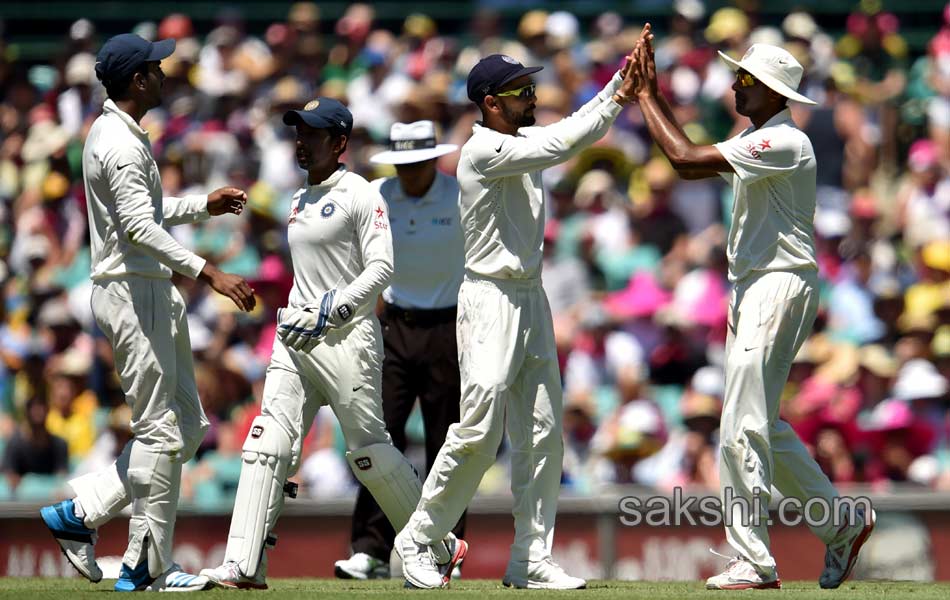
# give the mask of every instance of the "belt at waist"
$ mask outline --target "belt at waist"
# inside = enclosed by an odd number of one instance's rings
[[[437,309],[405,309],[389,303],[384,303],[384,318],[401,321],[411,326],[427,327],[456,321],[457,309],[455,306]]]
[[[466,270],[465,275],[465,280],[476,283],[487,284],[500,288],[512,287],[523,288],[528,288],[541,287],[541,277],[527,278],[498,278],[485,276]]]

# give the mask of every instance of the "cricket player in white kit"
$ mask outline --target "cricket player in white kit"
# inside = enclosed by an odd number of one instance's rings
[[[243,462],[223,565],[200,572],[219,585],[232,588],[265,589],[265,549],[277,541],[272,532],[283,506],[285,491],[294,495],[286,480],[299,468],[302,444],[320,407],[328,403],[338,418],[349,450],[346,456],[355,476],[370,491],[395,528],[402,529],[420,498],[421,482],[410,462],[393,446],[383,420],[381,401],[382,335],[374,311],[378,295],[388,285],[393,269],[392,243],[385,202],[372,184],[340,164],[353,123],[350,111],[335,99],[318,98],[301,109],[286,112],[283,123],[297,128],[297,163],[308,172],[307,186],[296,192],[291,203],[288,236],[295,278],[287,306],[278,311],[278,332],[264,384],[261,414],[255,419],[243,447]],[[466,544],[449,535],[439,549],[443,570],[450,570],[465,556]]]
[[[396,176],[377,179],[372,182],[388,206],[394,254],[394,270],[390,284],[382,293],[379,311],[385,355],[382,367],[382,413],[396,449],[406,450],[406,424],[418,400],[425,429],[425,454],[427,471],[432,465],[444,441],[449,426],[459,421],[460,385],[455,325],[458,292],[464,274],[464,245],[459,215],[457,179],[437,170],[436,158],[459,150],[455,144],[437,144],[435,124],[427,119],[418,122],[393,124],[390,131],[390,149],[371,156],[371,163],[395,165]],[[396,532],[365,486],[360,486],[352,519],[351,536],[352,557],[335,562],[336,577],[361,579],[390,578],[390,558]],[[457,537],[464,537],[464,515],[452,531]]]
[[[551,550],[562,467],[562,392],[550,309],[541,282],[544,212],[541,169],[562,163],[603,137],[633,93],[632,80],[618,74],[590,101],[567,118],[546,127],[534,127],[535,86],[530,76],[542,67],[527,68],[507,55],[491,55],[481,60],[470,72],[467,83],[468,97],[482,109],[483,121],[474,125],[472,138],[462,147],[458,170],[461,214],[465,246],[465,278],[459,290],[457,328],[461,383],[461,421],[449,428],[447,438],[425,482],[422,498],[408,525],[396,536],[395,549],[403,560],[406,581],[419,588],[439,587],[439,572],[424,549],[447,534],[471,500],[486,470],[494,463],[506,422],[512,448],[511,485],[514,501],[515,537],[503,583],[518,588],[572,589],[585,587],[585,580],[567,575],[552,559]]]
[[[91,305],[97,323],[113,346],[115,365],[132,414],[131,429],[134,436],[111,467],[70,481],[77,497],[42,509],[41,515],[72,564],[93,583],[103,578],[94,556],[96,530],[132,503],[128,548],[124,556],[115,591],[197,591],[211,586],[207,578],[184,573],[172,561],[172,541],[177,509],[182,464],[194,455],[209,425],[197,394],[184,300],[170,280],[173,271],[209,282],[213,289],[231,298],[242,309],[251,310],[255,303],[252,290],[242,278],[223,273],[176,242],[164,227],[227,213],[241,214],[247,196],[235,188],[221,188],[208,196],[162,197],[161,180],[146,131],[138,123],[146,111],[159,105],[164,76],[158,62],[175,51],[174,39],[151,43],[132,33],[108,39],[97,56],[96,72],[110,96],[90,130],[83,152],[83,171],[91,237],[93,291]]]
[[[803,503],[812,498],[826,499],[829,507],[838,493],[788,424],[779,418],[780,397],[794,356],[810,333],[818,308],[818,279],[812,226],[816,203],[816,161],[810,140],[792,121],[786,100],[815,104],[796,91],[804,70],[791,54],[778,47],[755,43],[738,62],[720,52],[720,56],[736,71],[736,112],[749,117],[753,125],[734,138],[712,146],[694,146],[681,131],[657,88],[651,35],[646,35],[634,52],[638,99],[650,133],[682,177],[693,179],[722,175],[734,188],[733,215],[727,250],[732,291],[725,362],[726,384],[720,431],[720,474],[722,489],[731,488],[735,496],[750,500],[757,493],[762,500],[759,525],[742,515],[739,506],[723,506],[734,518],[726,530],[727,540],[737,553],[723,573],[707,580],[707,589],[777,588],[781,585],[769,547],[766,514],[773,484],[784,496],[797,498]],[[852,522],[810,526],[826,545],[825,567],[818,581],[823,588],[837,588],[851,572],[860,549],[874,527],[874,510]]]

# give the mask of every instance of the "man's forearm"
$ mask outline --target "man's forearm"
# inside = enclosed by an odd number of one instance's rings
[[[688,138],[684,130],[677,121],[668,102],[664,95],[657,93],[656,100],[661,110],[668,120],[683,136]]]
[[[639,103],[650,134],[653,139],[674,166],[678,166],[686,159],[689,148],[692,144],[675,120],[671,112],[667,114],[663,109],[664,102],[650,94],[639,97]]]

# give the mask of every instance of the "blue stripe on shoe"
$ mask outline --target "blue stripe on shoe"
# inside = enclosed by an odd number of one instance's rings
[[[56,539],[63,539],[91,544],[94,531],[86,527],[80,518],[75,515],[73,500],[66,500],[57,504],[41,508],[41,517]]]
[[[149,575],[148,566],[148,561],[145,560],[133,569],[129,568],[125,563],[122,563],[119,579],[116,582],[114,589],[118,592],[130,592],[145,589],[154,579]]]

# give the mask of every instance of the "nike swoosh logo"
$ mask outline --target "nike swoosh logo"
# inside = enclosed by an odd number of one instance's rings
[[[502,149],[503,145],[503,141],[496,149],[496,152],[500,153]]]
[[[365,386],[361,385],[359,386],[353,387],[352,390],[353,392],[357,392]]]
[[[134,163],[128,163],[124,165],[122,165],[117,167],[117,170],[121,170],[126,167]]]
[[[747,352],[751,351],[756,349],[756,347],[746,347],[743,349]]]

